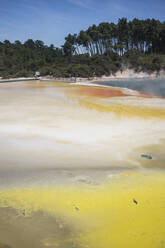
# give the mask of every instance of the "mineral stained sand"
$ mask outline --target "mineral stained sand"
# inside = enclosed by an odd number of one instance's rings
[[[0,84],[0,224],[0,248],[58,247],[63,248],[104,248],[137,247],[152,248],[165,247],[165,179],[164,164],[165,158],[164,154],[165,146],[165,99],[154,97],[127,89],[47,82],[23,82],[21,83]],[[150,155],[153,159],[149,160],[142,156],[142,154]]]

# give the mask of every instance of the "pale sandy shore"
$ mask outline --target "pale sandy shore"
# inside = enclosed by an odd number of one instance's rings
[[[135,79],[155,79],[159,78],[164,79],[165,77],[165,72],[164,70],[157,72],[153,72],[149,74],[150,73],[142,72],[135,72],[135,71],[131,69],[127,69],[125,70],[116,72],[116,73],[112,75],[99,77],[85,78],[71,78],[71,81],[81,82],[86,81],[84,82],[106,81],[116,80]]]
[[[136,79],[165,79],[165,71],[163,70],[162,70],[158,72],[153,72],[149,74],[150,73],[142,72],[135,72],[135,71],[131,69],[127,69],[125,70],[116,72],[115,74],[107,76],[96,77],[86,78],[77,77],[65,78],[58,78],[50,76],[43,76],[36,78],[37,77],[22,78],[18,78],[0,79],[0,83],[9,82],[15,82],[30,81],[35,80],[48,81],[67,82],[88,82],[107,81],[115,80]]]
[[[152,79],[161,78],[165,78],[165,71],[161,70],[163,71],[157,72],[153,72],[149,74],[145,72],[135,72],[134,70],[130,69],[125,69],[127,70],[120,71],[119,70],[116,74],[108,76],[103,76],[99,78],[95,78],[94,81],[106,81],[122,79]]]

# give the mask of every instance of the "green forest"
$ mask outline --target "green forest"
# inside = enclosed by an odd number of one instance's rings
[[[133,69],[137,72],[143,71],[149,73],[154,71],[158,72],[165,69],[165,22],[160,22],[159,20],[151,19],[142,20],[136,19],[129,21],[125,18],[120,18],[116,24],[114,23],[103,22],[98,25],[92,25],[86,30],[82,30],[77,34],[68,34],[63,45],[59,48],[54,46],[53,44],[49,46],[45,45],[43,41],[29,39],[23,43],[18,40],[12,43],[8,39],[0,43],[0,77],[4,78],[15,77],[23,77],[34,76],[35,71],[39,71],[43,75],[51,75],[55,77],[90,77],[114,74],[118,70],[122,71],[127,68],[129,69]]]

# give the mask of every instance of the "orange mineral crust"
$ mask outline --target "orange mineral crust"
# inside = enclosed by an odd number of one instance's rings
[[[80,87],[77,87],[73,89],[72,88],[72,93],[82,96],[101,97],[100,98],[116,97],[127,96],[130,94],[125,93],[124,90],[115,88],[114,89],[109,87],[110,88],[99,87],[83,86]]]
[[[120,97],[133,96],[145,98],[154,98],[157,96],[147,94],[143,92],[139,92],[135,90],[132,90],[124,88],[110,87],[112,86],[107,87],[89,86],[77,85],[77,87],[70,87],[68,88],[68,92],[73,95],[90,97],[107,98],[116,97]]]

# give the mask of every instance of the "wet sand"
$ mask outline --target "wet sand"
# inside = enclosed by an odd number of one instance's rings
[[[55,247],[71,248],[86,247],[93,248],[148,247],[152,248],[165,247],[164,233],[165,215],[165,186],[164,158],[165,138],[165,99],[142,94],[137,91],[118,88],[67,84],[69,83],[41,82],[25,82],[0,85],[0,223],[0,247],[22,248]],[[146,159],[142,154],[152,155],[152,159]]]

